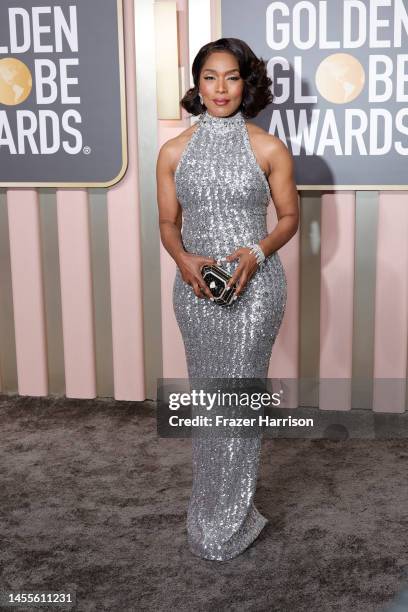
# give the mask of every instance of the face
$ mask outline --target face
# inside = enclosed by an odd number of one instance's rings
[[[202,95],[204,104],[211,115],[224,117],[233,114],[239,107],[241,103],[244,87],[244,81],[240,76],[238,60],[233,54],[226,52],[213,52],[207,58],[201,69],[199,85],[199,91]]]

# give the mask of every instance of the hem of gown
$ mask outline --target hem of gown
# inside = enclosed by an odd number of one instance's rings
[[[252,521],[252,525],[248,525],[248,519],[240,530],[234,534],[228,542],[223,546],[224,550],[218,550],[214,552],[203,551],[203,547],[189,539],[189,546],[192,553],[204,559],[218,561],[225,561],[236,557],[243,553],[258,537],[263,529],[270,521],[265,517],[253,506],[256,518]],[[236,542],[236,538],[240,538],[240,543],[238,547]]]

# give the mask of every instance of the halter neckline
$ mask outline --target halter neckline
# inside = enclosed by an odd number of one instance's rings
[[[231,129],[237,128],[243,125],[245,121],[243,116],[241,110],[239,110],[233,115],[225,117],[218,117],[210,114],[207,109],[200,115],[200,123],[212,130],[218,130],[225,131]]]

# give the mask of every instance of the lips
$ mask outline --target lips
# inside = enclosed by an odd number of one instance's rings
[[[214,103],[218,105],[224,105],[228,103],[230,101],[228,100],[218,99],[214,99]]]

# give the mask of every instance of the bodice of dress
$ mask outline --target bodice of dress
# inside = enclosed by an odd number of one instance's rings
[[[267,235],[266,218],[266,210],[271,196],[268,181],[257,161],[251,146],[245,120],[240,111],[228,117],[215,117],[206,110],[199,118],[198,124],[182,154],[175,172],[176,195],[182,208],[182,237],[184,246],[187,251],[207,256],[224,256],[240,246],[244,246],[259,241]]]

